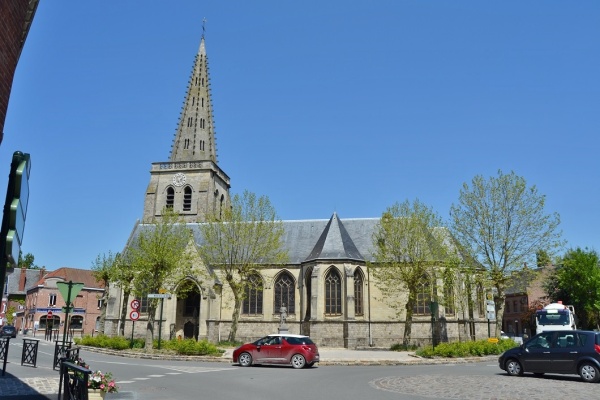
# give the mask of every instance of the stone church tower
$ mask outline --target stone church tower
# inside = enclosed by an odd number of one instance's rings
[[[164,208],[170,208],[179,213],[187,223],[202,222],[208,214],[213,213],[219,215],[220,211],[229,201],[230,178],[218,167],[217,160],[216,139],[208,70],[208,62],[203,34],[198,54],[196,56],[178,126],[171,149],[169,162],[157,162],[152,164],[150,182],[146,191],[143,218],[143,223],[155,217],[160,217]]]

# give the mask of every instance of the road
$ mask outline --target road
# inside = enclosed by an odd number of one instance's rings
[[[309,369],[297,370],[290,367],[254,367],[244,368],[224,362],[209,363],[201,362],[133,359],[82,351],[81,356],[92,368],[112,372],[120,388],[120,393],[106,396],[106,400],[129,399],[151,400],[208,398],[213,399],[230,399],[241,398],[245,400],[286,398],[291,399],[314,399],[341,398],[350,400],[391,399],[421,400],[426,399],[516,399],[541,400],[570,398],[569,400],[593,398],[600,392],[600,385],[582,383],[577,376],[549,376],[538,378],[528,375],[521,377],[509,377],[492,361],[463,364],[417,365],[401,366],[317,366]],[[29,382],[35,377],[45,377],[58,380],[58,372],[52,370],[53,345],[41,341],[37,368],[20,366],[20,347],[21,341],[17,339],[11,346],[7,372]]]

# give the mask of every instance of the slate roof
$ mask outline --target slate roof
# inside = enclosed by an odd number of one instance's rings
[[[315,246],[305,261],[324,260],[348,260],[365,261],[363,257],[345,228],[341,220],[337,216],[335,212],[324,229]]]
[[[335,212],[330,219],[296,220],[290,220],[282,221],[284,232],[282,239],[284,249],[287,250],[290,264],[301,264],[313,261],[344,261],[365,262],[374,261],[373,235],[381,218],[361,218],[341,219]],[[152,229],[153,225],[138,223],[134,227],[126,247],[134,243],[141,231]],[[202,245],[202,238],[199,227],[202,223],[188,223],[187,226],[192,229],[197,245]],[[454,246],[453,241],[447,231],[443,243],[448,246]]]
[[[46,271],[41,269],[29,269],[15,268],[13,272],[7,273],[7,294],[12,295],[25,295],[27,290],[35,286],[38,281],[42,275],[46,273]],[[23,273],[25,273],[25,286],[24,290],[19,290],[19,286],[20,278]]]
[[[284,232],[282,239],[284,248],[288,253],[290,264],[301,264],[307,261],[319,260],[340,261],[372,261],[372,236],[380,218],[340,219],[335,212],[330,219],[298,220],[292,220],[282,221]],[[141,231],[151,228],[152,225],[137,223],[132,232],[127,245],[134,243]],[[196,243],[201,245],[202,239],[199,228],[200,223],[189,223],[186,225],[192,229]]]

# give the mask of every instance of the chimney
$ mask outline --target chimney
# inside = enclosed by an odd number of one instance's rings
[[[18,289],[19,291],[23,291],[25,290],[26,278],[26,273],[27,271],[26,266],[22,266],[20,270],[19,282]]]

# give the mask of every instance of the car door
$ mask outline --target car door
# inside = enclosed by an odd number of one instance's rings
[[[577,362],[584,347],[583,347],[586,341],[586,336],[585,334],[572,331],[562,331],[557,333],[556,342],[556,353],[553,360],[553,368],[554,372],[563,373],[577,373]]]
[[[277,362],[277,355],[280,351],[280,338],[272,336],[264,339],[261,344],[257,349],[257,358],[256,356],[257,363],[272,363]]]
[[[524,370],[528,372],[553,372],[552,359],[553,355],[551,348],[553,341],[554,332],[544,332],[536,336],[526,343],[521,358]]]

